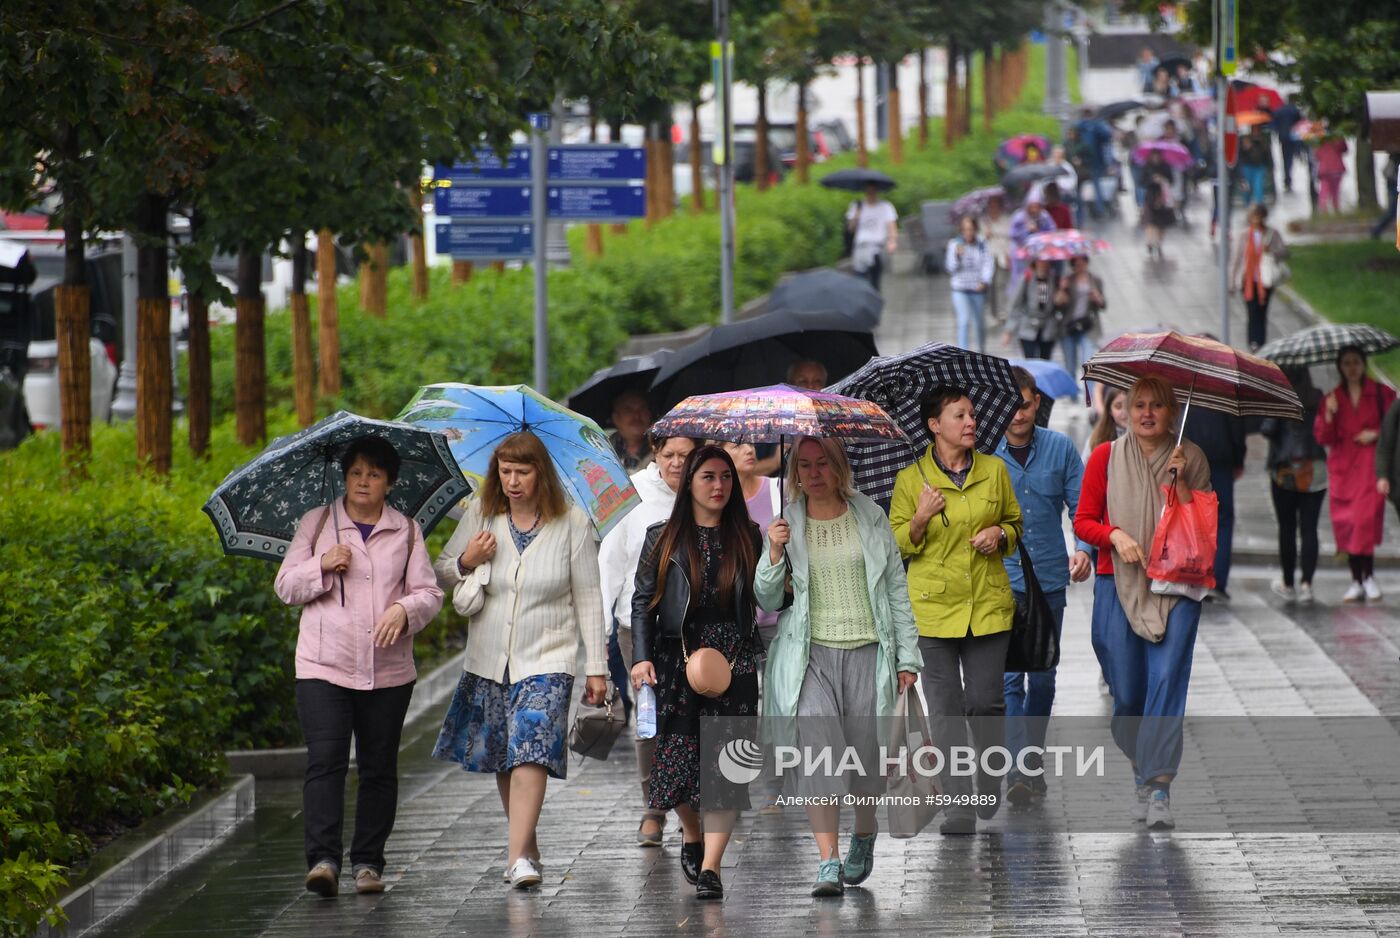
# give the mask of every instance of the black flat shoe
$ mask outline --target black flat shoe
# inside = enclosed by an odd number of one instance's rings
[[[681,869],[687,881],[691,884],[696,884],[701,874],[701,866],[703,862],[704,848],[703,841],[694,843],[683,843],[680,852]]]
[[[940,827],[940,833],[946,835],[970,835],[976,833],[976,820],[974,816],[960,815],[951,815],[944,819]]]
[[[717,873],[707,870],[701,870],[698,878],[696,894],[697,899],[708,900],[715,900],[722,899],[724,891],[720,877]]]

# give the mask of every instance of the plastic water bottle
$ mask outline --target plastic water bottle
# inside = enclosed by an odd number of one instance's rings
[[[643,740],[654,738],[657,730],[656,723],[656,695],[653,687],[648,684],[643,684],[637,693],[636,722],[636,737]]]

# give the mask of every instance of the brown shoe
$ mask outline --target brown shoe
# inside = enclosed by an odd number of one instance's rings
[[[339,868],[332,860],[321,860],[308,872],[305,882],[306,889],[324,898],[331,898],[337,896],[338,892]]]
[[[354,872],[354,876],[357,894],[371,894],[382,893],[385,887],[380,872],[372,867],[365,866],[357,868]]]

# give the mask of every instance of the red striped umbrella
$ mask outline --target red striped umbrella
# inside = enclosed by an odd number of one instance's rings
[[[1110,246],[1106,241],[1092,237],[1076,229],[1070,228],[1036,233],[1027,238],[1023,246],[1017,250],[1017,257],[1022,259],[1059,261],[1081,256],[1088,256],[1103,253],[1109,250]]]
[[[1237,416],[1270,416],[1297,420],[1302,418],[1302,403],[1278,365],[1210,339],[1169,331],[1152,333],[1128,333],[1108,342],[1083,365],[1083,379],[1127,389],[1143,376],[1159,376],[1187,394],[1187,409],[1193,403]]]

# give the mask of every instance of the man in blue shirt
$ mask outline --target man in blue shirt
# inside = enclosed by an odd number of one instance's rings
[[[1087,580],[1092,570],[1089,545],[1079,541],[1072,557],[1067,552],[1062,517],[1067,508],[1072,521],[1077,508],[1084,467],[1074,443],[1064,434],[1034,425],[1041,398],[1032,375],[1023,368],[1013,368],[1023,400],[995,453],[1005,462],[1023,517],[1023,536],[1037,579],[1055,616],[1057,635],[1062,629],[1068,584]],[[1037,673],[1008,672],[1004,676],[1008,750],[1018,759],[1023,748],[1044,746],[1055,690],[1055,670]],[[1018,806],[1047,790],[1043,775],[1024,776],[1014,768],[1008,779],[1007,800]],[[1003,559],[1018,601],[1025,599],[1025,582],[1018,552]],[[1031,770],[1040,767],[1039,753],[1028,753],[1024,762]]]

